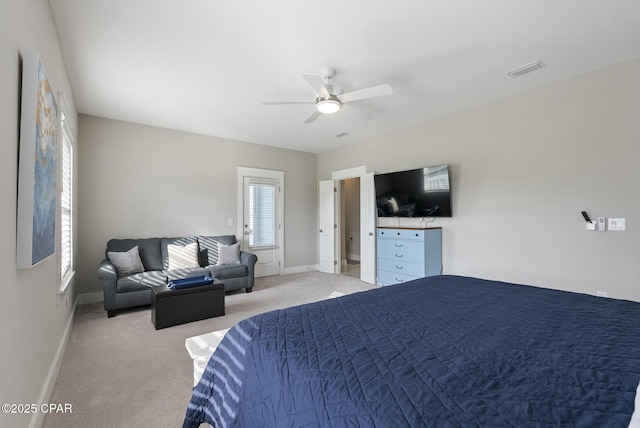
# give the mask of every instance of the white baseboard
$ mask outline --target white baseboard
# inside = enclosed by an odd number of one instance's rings
[[[360,260],[360,254],[355,254],[347,253],[347,260],[361,261]]]
[[[80,294],[78,296],[78,301],[79,305],[81,305],[93,303],[103,302],[104,298],[104,296],[103,292],[94,292],[90,293],[86,293]]]
[[[64,357],[75,317],[79,299],[76,298],[66,327],[63,336],[49,370],[38,400],[39,405],[49,403]],[[41,427],[44,421],[45,413],[37,410],[33,415],[30,421],[29,428]]]

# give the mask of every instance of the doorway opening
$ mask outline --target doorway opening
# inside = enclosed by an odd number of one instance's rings
[[[340,220],[340,226],[338,229],[340,232],[339,240],[341,248],[340,254],[342,255],[340,274],[360,279],[361,274],[360,271],[360,236],[361,232],[360,211],[360,177],[355,177],[339,181],[341,199],[339,216]]]
[[[346,267],[351,267],[345,262],[349,259],[355,262],[358,256],[360,264],[352,263],[354,268],[359,267],[361,281],[372,284],[376,284],[375,235],[375,227],[376,221],[375,204],[374,173],[366,171],[366,166],[362,166],[340,171],[332,171],[332,180],[323,180],[319,182],[319,237],[318,246],[319,250],[318,265],[321,272],[336,274],[342,273],[343,259]],[[356,221],[357,215],[341,215],[344,206],[355,206],[344,202],[342,182],[353,178],[359,179],[343,185],[359,189],[359,226],[352,227],[349,234],[345,233],[347,219]],[[346,257],[348,241],[350,256]],[[359,242],[359,248],[355,245]],[[344,239],[344,248],[342,243]]]

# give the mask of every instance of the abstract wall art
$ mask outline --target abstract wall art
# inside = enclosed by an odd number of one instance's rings
[[[18,184],[17,237],[17,268],[32,267],[55,253],[57,175],[58,133],[59,127],[58,108],[54,94],[38,54],[33,52],[22,52],[22,84]]]

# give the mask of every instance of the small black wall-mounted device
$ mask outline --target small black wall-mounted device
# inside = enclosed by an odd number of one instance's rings
[[[590,218],[586,212],[587,211],[582,211],[581,213],[584,218],[588,223],[592,223],[592,222]]]

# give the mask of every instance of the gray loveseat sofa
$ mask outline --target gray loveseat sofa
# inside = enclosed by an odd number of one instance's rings
[[[209,276],[220,279],[225,284],[225,291],[235,290],[245,288],[247,293],[251,292],[254,284],[254,268],[257,261],[256,255],[238,250],[235,235],[223,235],[221,236],[199,236],[164,238],[160,237],[137,239],[112,239],[108,241],[104,259],[98,268],[98,277],[103,281],[104,297],[104,307],[110,317],[114,316],[119,309],[151,304],[151,286],[163,286],[173,279],[201,276]],[[196,250],[197,263],[193,261],[195,246]],[[132,265],[123,264],[123,258]],[[235,250],[236,259],[232,258]]]

